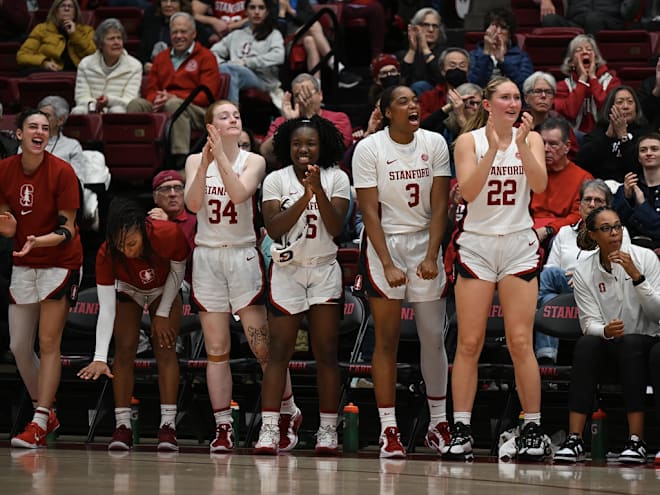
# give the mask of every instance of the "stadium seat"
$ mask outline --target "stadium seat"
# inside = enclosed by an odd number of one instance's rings
[[[144,113],[107,114],[102,115],[102,124],[105,156],[107,165],[111,171],[113,180],[126,181],[140,181],[145,182],[151,180],[157,170],[162,167],[165,155],[163,147],[164,131],[169,114],[146,112]]]
[[[648,66],[652,53],[651,38],[648,31],[638,30],[612,30],[597,32],[596,39],[599,48],[609,67],[618,70],[625,66]]]
[[[116,18],[123,24],[128,39],[139,39],[140,35],[140,31],[143,15],[143,9],[136,7],[112,7],[100,6],[95,11],[95,26],[97,26],[104,20],[108,18]]]
[[[76,72],[39,72],[31,74],[27,77],[18,79],[18,87],[20,95],[20,100],[23,107],[36,107],[39,101],[47,96],[56,95],[63,97],[72,108],[75,103],[75,84]]]
[[[4,113],[13,113],[20,108],[20,94],[18,88],[17,79],[10,77],[4,77],[0,76],[0,103],[2,103]]]
[[[63,132],[66,136],[77,139],[81,144],[84,149],[101,150],[103,145],[102,142],[103,138],[102,129],[102,118],[100,114],[71,114],[66,122]]]
[[[19,66],[16,60],[16,55],[20,47],[20,43],[16,42],[0,42],[0,75],[5,76],[16,76],[19,72]]]
[[[523,48],[528,54],[532,61],[536,70],[550,71],[554,68],[560,67],[566,55],[566,51],[569,43],[574,38],[574,34],[530,34],[525,35]]]
[[[623,83],[632,87],[636,90],[638,89],[642,81],[650,76],[654,76],[656,71],[655,67],[649,66],[624,66],[617,71],[617,76],[621,79]]]
[[[531,30],[531,34],[540,35],[567,35],[576,36],[584,33],[583,28],[579,27],[536,27]]]
[[[526,33],[541,25],[539,4],[531,0],[511,0],[511,9],[518,23],[518,27],[517,31],[521,33]],[[563,15],[563,0],[553,0],[557,14]]]

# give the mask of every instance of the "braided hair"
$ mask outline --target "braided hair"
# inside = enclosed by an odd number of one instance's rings
[[[142,235],[143,248],[141,257],[149,262],[154,254],[153,249],[149,241],[147,230],[148,219],[144,210],[134,201],[126,198],[116,197],[110,202],[106,228],[106,241],[109,253],[113,261],[113,265],[123,260],[124,256],[119,247],[124,243],[127,234],[132,230],[136,230]]]
[[[281,124],[274,135],[273,142],[274,153],[278,161],[283,165],[292,163],[290,148],[291,137],[294,131],[301,127],[310,127],[316,130],[319,137],[320,151],[317,165],[321,168],[329,168],[336,165],[342,158],[345,148],[343,141],[343,136],[331,122],[319,116],[315,115],[310,118],[301,118],[291,119]]]

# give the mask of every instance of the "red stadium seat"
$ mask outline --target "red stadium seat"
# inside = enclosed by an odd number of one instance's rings
[[[538,27],[532,29],[531,34],[540,35],[569,35],[576,36],[580,34],[584,34],[583,28],[579,27]]]
[[[98,7],[95,11],[95,26],[97,26],[104,20],[108,18],[115,18],[119,20],[125,28],[128,39],[139,39],[140,31],[143,15],[143,10],[137,7]]]
[[[113,179],[129,181],[147,181],[151,179],[156,171],[162,167],[164,159],[163,140],[165,125],[170,115],[163,113],[146,113],[106,114],[102,115],[102,129],[106,162],[111,171]]]
[[[18,86],[21,100],[21,104],[25,107],[36,107],[39,101],[46,96],[57,95],[63,97],[72,108],[75,103],[74,97],[75,91],[75,84],[76,72],[41,72],[39,73],[34,73],[27,77],[18,79]]]
[[[511,9],[517,21],[518,27],[517,31],[523,33],[528,32],[541,25],[539,4],[534,2],[533,0],[511,0]],[[553,0],[557,14],[563,15],[563,4],[562,0]]]
[[[524,48],[533,62],[535,69],[552,72],[553,68],[557,68],[561,65],[566,54],[567,46],[574,37],[574,34],[549,34],[540,35],[532,33],[525,35]]]
[[[636,89],[638,89],[642,81],[650,76],[655,76],[655,66],[625,66],[618,70],[617,73],[618,77],[626,84]]]
[[[16,42],[0,42],[0,75],[5,76],[16,76],[20,70],[16,60],[16,55],[20,47],[20,43]]]
[[[72,114],[67,120],[63,131],[66,136],[77,139],[81,144],[84,149],[98,149],[102,148],[102,141],[103,137],[102,130],[102,118],[100,114]]]
[[[20,96],[16,79],[11,77],[0,77],[0,102],[3,106],[3,111],[6,113],[11,113],[18,110],[20,106]]]
[[[618,30],[616,31],[601,31],[597,33],[596,38],[597,43],[600,50],[607,63],[609,68],[619,69],[625,66],[648,66],[652,53],[651,38],[648,31],[638,30]]]
[[[15,131],[16,127],[15,123],[17,115],[13,114],[8,114],[4,113],[0,119],[0,131]]]

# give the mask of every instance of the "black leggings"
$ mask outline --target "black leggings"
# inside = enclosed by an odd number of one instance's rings
[[[575,346],[569,396],[569,410],[584,414],[590,414],[593,410],[595,389],[597,384],[605,382],[619,382],[622,386],[625,412],[638,412],[644,410],[644,400],[646,389],[650,379],[654,386],[656,406],[660,419],[660,339],[646,335],[632,334],[608,341],[600,337],[585,335],[578,340]]]

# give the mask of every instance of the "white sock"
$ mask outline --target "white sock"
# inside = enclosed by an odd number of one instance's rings
[[[439,398],[431,397],[427,396],[427,401],[429,408],[430,419],[429,424],[429,428],[435,427],[439,423],[447,421],[446,414],[446,397]]]
[[[395,407],[379,407],[378,410],[380,419],[381,427],[381,434],[389,427],[397,427],[395,411]]]
[[[453,417],[454,415],[454,423],[456,423],[460,422],[467,426],[471,424],[471,412],[454,412]]]
[[[176,404],[161,404],[160,407],[161,414],[161,418],[160,427],[162,428],[165,424],[169,424],[171,428],[175,429],[176,420],[177,408]]]
[[[115,416],[116,428],[119,428],[120,426],[124,426],[129,429],[131,429],[131,421],[130,423],[131,415],[131,408],[127,407],[122,408],[115,408]]]
[[[292,415],[296,413],[297,407],[296,407],[293,394],[292,394],[287,398],[282,400],[280,408],[280,414],[287,414]]]
[[[229,424],[233,423],[232,412],[230,407],[225,409],[221,410],[214,411],[214,417],[216,425],[217,426],[221,424],[229,423]]]
[[[539,412],[537,413],[524,413],[523,429],[528,423],[535,423],[536,425],[540,425],[541,423],[541,413]]]
[[[336,413],[320,413],[320,428],[326,427],[329,426],[335,427],[337,426],[337,422],[338,414]]]
[[[269,411],[262,411],[262,426],[267,425],[275,426],[279,426],[279,422],[280,414],[279,412]]]
[[[37,407],[34,412],[33,419],[32,421],[38,424],[41,429],[46,430],[48,417],[49,417],[49,409],[44,407]]]

